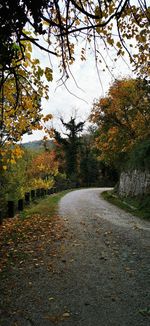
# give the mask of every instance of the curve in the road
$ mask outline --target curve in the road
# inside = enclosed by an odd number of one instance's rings
[[[76,218],[81,219],[82,215],[87,216],[96,216],[100,218],[108,221],[116,225],[127,228],[136,228],[144,230],[150,231],[150,224],[149,222],[136,217],[109,203],[102,198],[101,193],[106,190],[108,190],[111,188],[87,188],[89,189],[84,189],[72,191],[62,198],[60,202],[59,211],[60,215],[76,217]]]

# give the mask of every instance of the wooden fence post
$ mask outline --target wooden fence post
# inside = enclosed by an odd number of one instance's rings
[[[2,225],[2,211],[0,209],[0,225]]]
[[[25,195],[25,204],[29,205],[30,203],[30,192],[26,192]]]
[[[44,188],[41,188],[41,197],[45,196],[44,195]]]
[[[42,190],[38,189],[36,191],[36,196],[39,197],[40,197],[41,191]]]
[[[35,190],[31,190],[31,199],[33,200],[35,197]]]
[[[15,213],[15,202],[13,201],[8,201],[7,206],[8,204],[7,208],[8,206],[8,217],[10,218],[14,217]]]
[[[18,202],[18,211],[23,211],[23,205],[24,207],[23,203],[23,199],[19,199]]]

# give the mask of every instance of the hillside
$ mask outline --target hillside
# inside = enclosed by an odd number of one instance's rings
[[[44,141],[42,140],[38,140],[36,141],[32,141],[24,143],[22,145],[24,148],[29,149],[36,151],[38,151],[44,149]],[[46,143],[46,147],[50,149],[54,148],[53,147],[53,141],[51,140],[47,140]]]

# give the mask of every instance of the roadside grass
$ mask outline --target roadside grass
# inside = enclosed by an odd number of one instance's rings
[[[102,197],[109,202],[128,212],[133,214],[134,215],[144,219],[150,220],[150,195],[141,196],[137,197],[128,197],[122,198],[117,195],[113,190],[109,191],[105,191],[102,193]]]
[[[20,218],[23,219],[29,218],[33,216],[32,215],[36,214],[44,216],[51,217],[56,214],[57,214],[58,203],[61,198],[62,197],[70,191],[71,190],[66,190],[61,192],[47,196],[44,198],[37,199],[32,202],[31,203],[30,205],[25,207],[24,211],[19,213]]]
[[[52,246],[55,241],[59,240],[62,236],[63,230],[63,226],[61,218],[57,215],[58,213],[58,203],[61,198],[70,191],[67,190],[59,193],[50,195],[40,199],[33,202],[27,207],[21,213],[16,215],[14,218],[4,219],[2,225],[0,225],[0,246],[1,250],[0,261],[0,277],[7,277],[10,272],[14,269],[22,269],[24,265],[28,262],[31,266],[35,260],[37,264],[38,256],[42,256],[42,253],[47,246]]]

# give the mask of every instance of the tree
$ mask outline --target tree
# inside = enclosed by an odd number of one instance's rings
[[[48,99],[48,87],[45,82],[45,80],[52,81],[52,70],[47,67],[45,69],[41,69],[39,60],[32,58],[32,47],[30,41],[21,41],[20,48],[16,43],[9,39],[7,43],[6,37],[6,43],[2,45],[2,50],[0,60],[0,193],[2,204],[5,208],[5,203],[8,192],[13,193],[12,188],[14,184],[16,190],[15,193],[19,192],[22,184],[24,179],[21,173],[19,178],[20,159],[24,153],[22,149],[18,144],[18,142],[25,133],[32,133],[32,130],[37,129],[42,129],[41,120],[46,121],[52,117],[51,114],[44,118],[41,112],[42,108],[41,103],[42,96]],[[2,31],[4,26],[3,21],[10,18],[4,16],[2,19]],[[8,32],[12,31],[12,26],[8,26]],[[3,40],[7,35],[1,35]],[[0,7],[0,11],[4,8]],[[8,52],[12,47],[12,51]],[[18,163],[15,167],[14,163]]]
[[[78,154],[80,141],[78,136],[81,131],[82,133],[85,122],[82,122],[76,123],[75,118],[71,117],[71,119],[66,124],[62,118],[60,119],[62,124],[68,132],[64,133],[65,137],[65,138],[62,137],[60,133],[56,130],[54,130],[54,135],[56,142],[59,146],[61,146],[62,151],[64,151],[65,159],[65,171],[68,177],[75,179],[77,178],[78,170],[78,161],[77,163],[78,158]]]
[[[44,188],[46,189],[52,187],[54,183],[54,179],[58,174],[58,162],[57,160],[55,151],[51,150],[53,151],[45,151],[39,154],[34,157],[33,158],[28,166],[27,171],[28,187],[29,189]]]
[[[97,62],[104,59],[102,53],[101,48],[109,49],[113,47],[116,51],[117,56],[124,55],[125,51],[128,54],[132,63],[147,74],[149,69],[146,63],[149,56],[149,34],[150,10],[146,1],[137,0],[136,2],[131,0],[96,0],[98,1],[84,0],[77,1],[71,0],[63,1],[55,0],[39,0],[37,7],[34,0],[13,0],[5,0],[0,8],[0,14],[1,26],[0,35],[2,47],[1,48],[1,54],[0,64],[2,70],[9,73],[12,69],[12,63],[18,66],[18,60],[24,59],[25,46],[21,40],[29,41],[41,49],[46,51],[51,55],[55,55],[60,59],[60,63],[63,76],[68,77],[69,69],[69,65],[73,63],[75,59],[75,54],[79,39],[84,41],[81,51],[81,59],[86,60],[86,48],[94,46],[95,52],[95,57]],[[25,28],[27,24],[30,26],[30,33],[25,33]],[[41,35],[45,37],[46,41],[44,45],[40,41]],[[15,78],[15,69],[13,72]]]
[[[79,158],[80,164],[80,170],[79,168],[80,174],[80,185],[83,186],[112,186],[118,179],[118,175],[116,169],[115,170],[113,166],[107,164],[99,158],[99,153],[96,147],[95,146],[95,140],[97,132],[98,131],[94,128],[89,127],[87,133],[83,135],[82,134],[81,141]]]
[[[47,68],[45,70],[41,68],[39,60],[32,58],[32,48],[30,42],[25,42],[25,53],[26,61],[19,61],[17,66],[14,65],[11,73],[7,74],[3,72],[2,78],[4,79],[3,86],[1,90],[0,132],[0,148],[1,168],[6,167],[9,157],[12,162],[15,160],[15,156],[20,156],[22,152],[19,147],[16,143],[21,140],[22,135],[26,133],[32,133],[32,130],[38,129],[42,129],[41,122],[40,122],[43,116],[41,112],[42,111],[41,102],[41,98],[44,97],[48,100],[48,87],[43,79],[44,75],[48,81],[52,80],[51,70]],[[49,114],[47,117],[43,118],[44,121],[52,117]]]
[[[149,170],[150,168],[150,139],[148,138],[146,139],[141,140],[135,144],[132,149],[128,156],[128,159],[125,167],[130,170],[138,169],[139,170]]]
[[[100,152],[100,158],[107,162],[114,162],[121,158],[124,159],[125,155],[130,152],[134,145],[138,142],[149,137],[150,123],[150,86],[149,82],[143,79],[124,79],[115,81],[110,88],[107,96],[98,100],[94,103],[90,119],[94,123],[98,126],[98,135],[96,139],[96,145]]]
[[[82,186],[86,186],[88,187],[94,185],[99,185],[100,183],[100,163],[97,159],[97,157],[93,147],[93,135],[89,132],[81,136],[80,153],[79,155],[80,165],[79,173],[80,177],[80,183]]]
[[[21,157],[17,156],[17,160],[13,161],[9,159],[6,164],[7,164],[7,170],[3,169],[0,173],[0,209],[1,209],[4,216],[7,214],[7,201],[9,200],[17,202],[20,199],[24,197],[24,193],[28,190],[27,187],[27,175],[26,171],[30,160],[31,160],[31,156],[29,152],[25,150],[21,149]],[[8,156],[9,152],[8,154],[7,152],[7,158]]]

